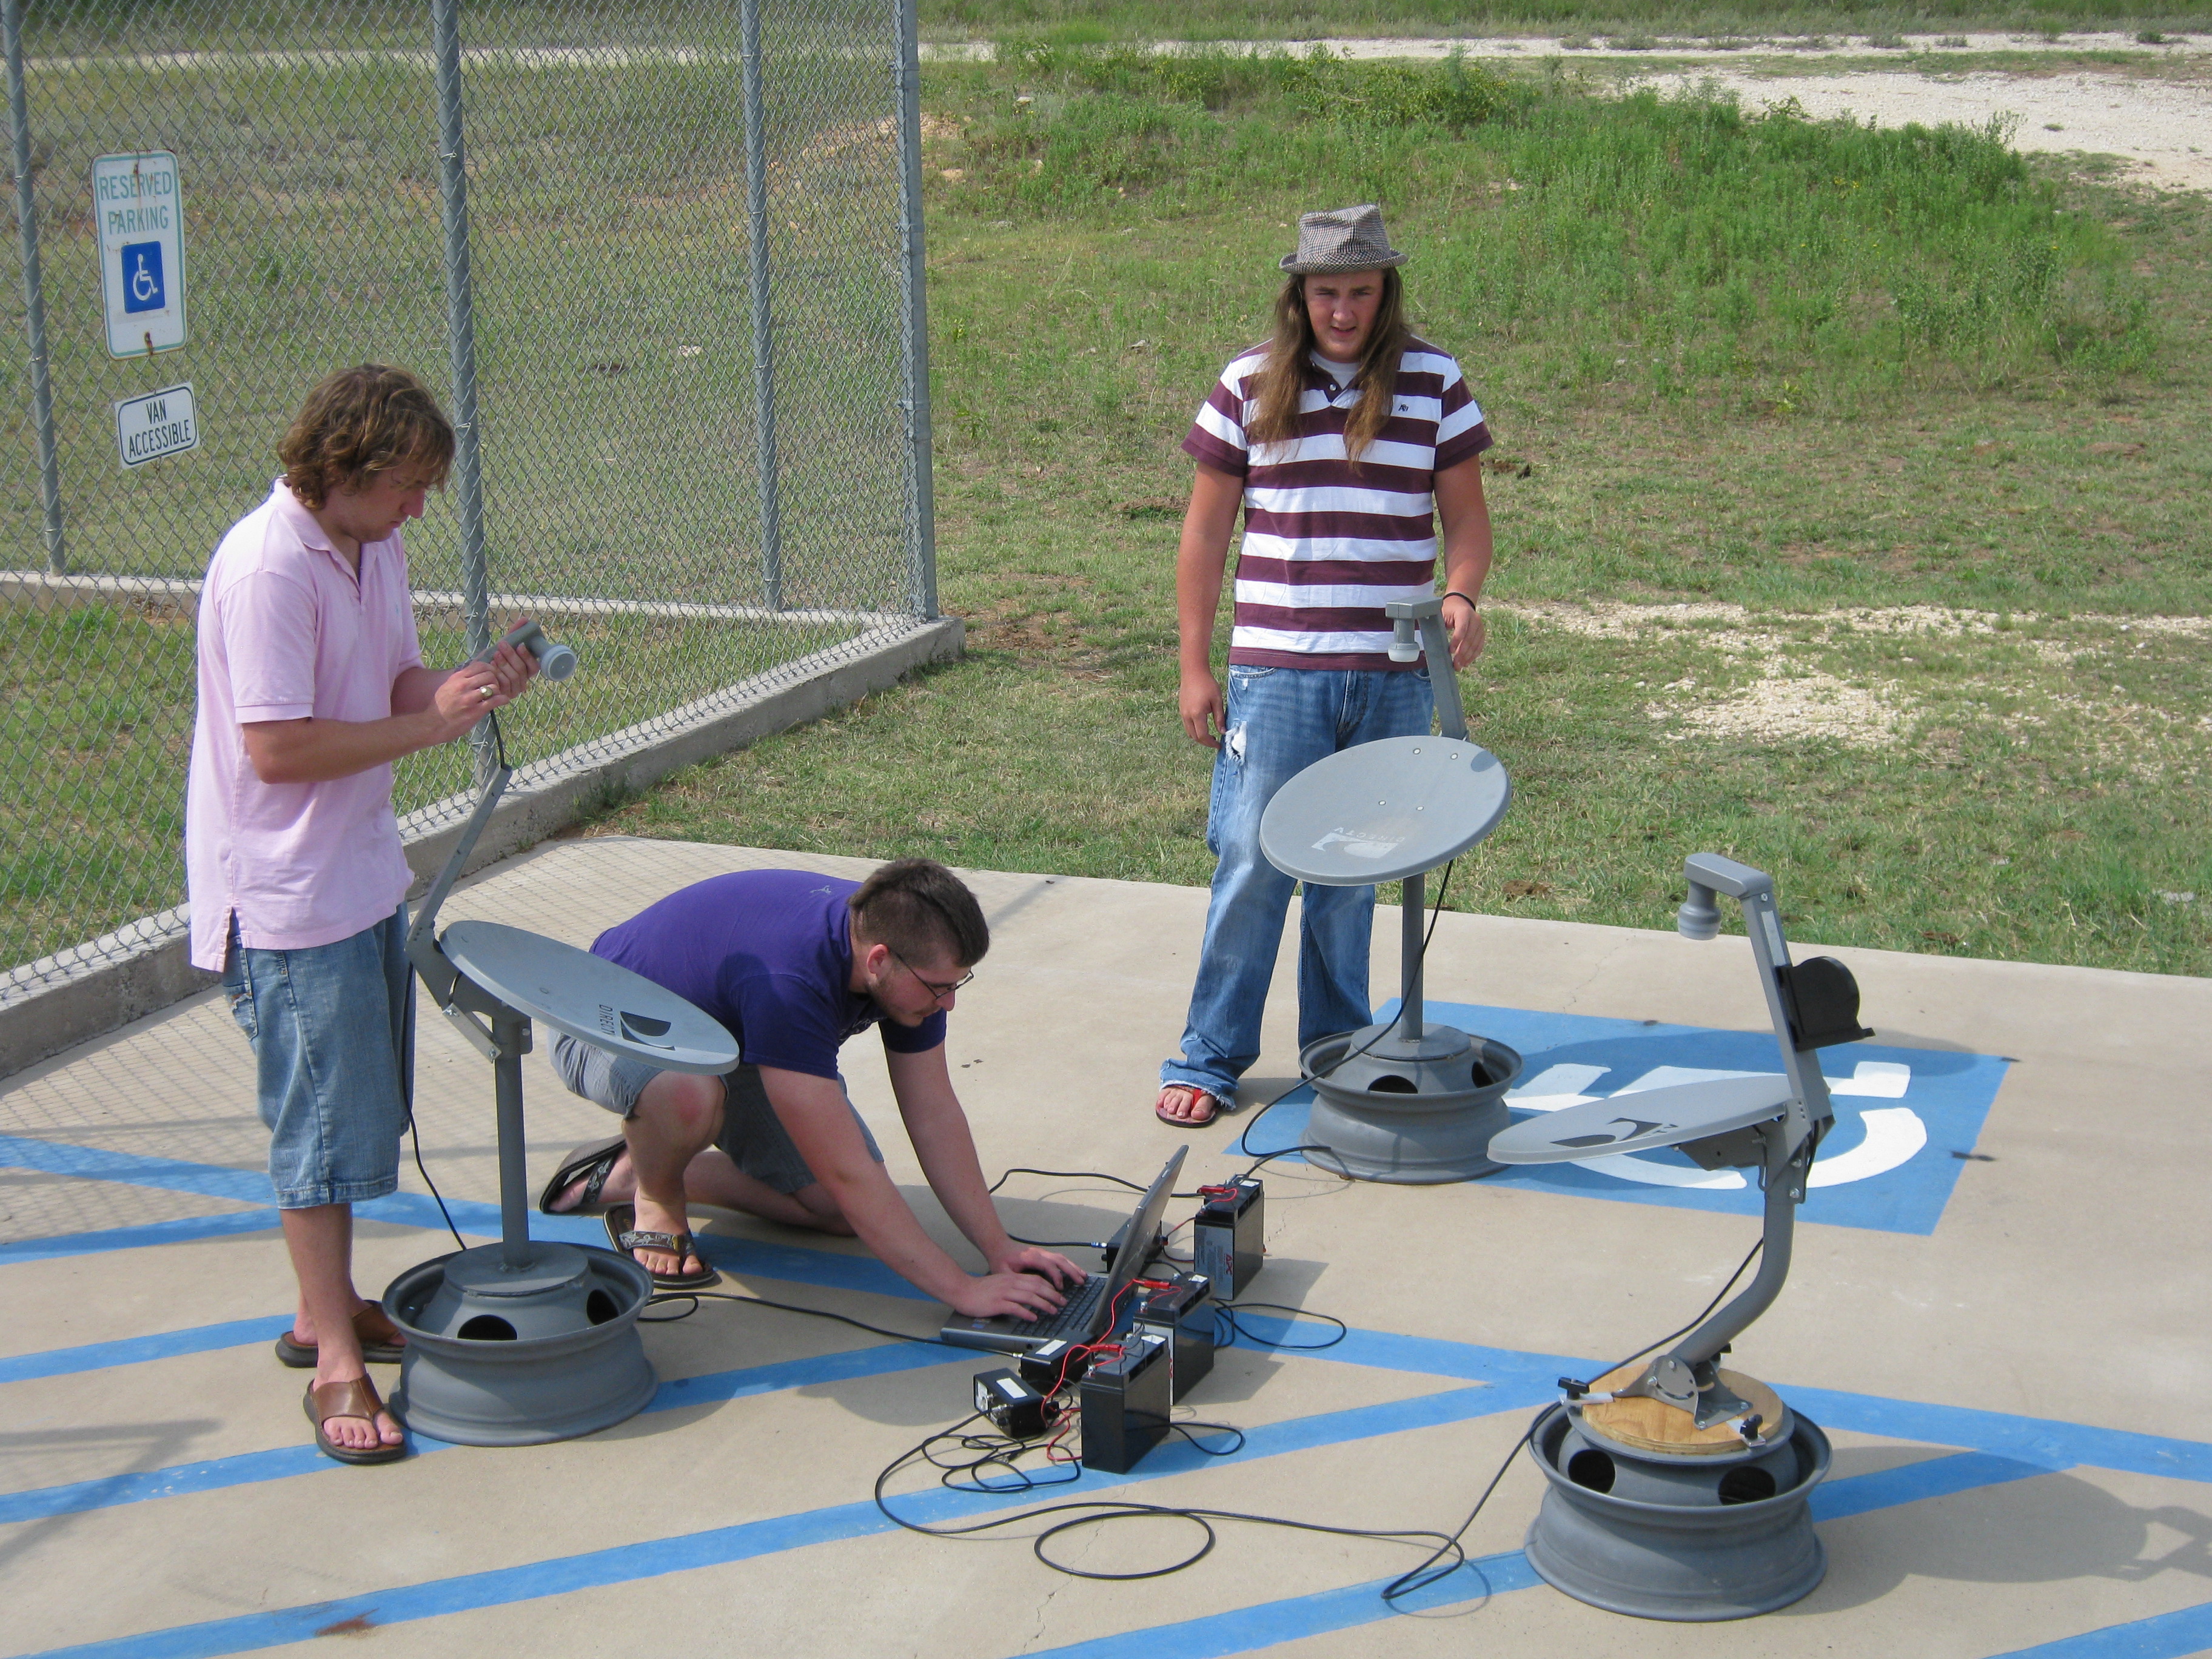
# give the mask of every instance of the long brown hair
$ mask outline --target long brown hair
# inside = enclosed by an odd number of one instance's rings
[[[1266,360],[1250,383],[1258,410],[1247,428],[1253,447],[1291,442],[1298,436],[1300,402],[1316,344],[1306,303],[1304,275],[1290,276],[1275,302],[1273,330]],[[1382,269],[1382,289],[1373,325],[1352,380],[1362,394],[1347,418],[1344,437],[1346,456],[1355,466],[1391,416],[1398,366],[1412,335],[1405,316],[1402,283],[1396,268]]]

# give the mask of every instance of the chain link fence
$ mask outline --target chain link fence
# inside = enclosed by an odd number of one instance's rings
[[[408,543],[427,660],[454,661],[526,611],[583,653],[586,672],[516,707],[505,733],[522,782],[635,742],[725,699],[859,653],[935,616],[921,255],[918,94],[911,0],[3,0],[19,237],[4,301],[16,350],[0,349],[0,963],[18,990],[174,935],[179,923],[184,776],[191,734],[198,580],[221,533],[269,490],[276,439],[308,386],[329,368],[367,360],[408,365],[436,387],[460,431],[453,478]],[[458,744],[402,763],[397,804],[417,830],[466,811],[471,756]],[[157,209],[180,204],[181,242],[164,241]],[[184,344],[156,332],[182,295]],[[125,464],[188,436],[190,451]]]

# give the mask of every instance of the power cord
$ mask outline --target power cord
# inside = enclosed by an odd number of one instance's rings
[[[778,1302],[762,1297],[732,1292],[696,1290],[693,1291],[667,1291],[650,1297],[645,1305],[648,1308],[683,1302],[691,1304],[683,1312],[651,1317],[641,1312],[637,1322],[649,1324],[678,1322],[693,1316],[704,1299],[747,1304],[835,1321],[881,1336],[908,1342],[941,1343],[941,1337],[890,1329],[823,1309]]]
[[[884,1488],[901,1470],[920,1459],[945,1470],[949,1467],[929,1455],[932,1448],[945,1439],[968,1440],[965,1431],[981,1413],[927,1438],[887,1465],[874,1481],[873,1498],[881,1514],[902,1529],[938,1539],[962,1539],[1052,1516],[1066,1516],[1046,1528],[1030,1540],[1033,1555],[1044,1565],[1069,1577],[1105,1581],[1131,1581],[1160,1577],[1184,1570],[1209,1554],[1218,1539],[1212,1522],[1231,1522],[1393,1542],[1437,1540],[1437,1550],[1431,1560],[1457,1546],[1432,1530],[1356,1528],[1212,1507],[1148,1504],[1122,1500],[1071,1500],[954,1527],[933,1527],[901,1516],[890,1506]],[[1077,1526],[1147,1516],[1187,1520],[1200,1527],[1205,1539],[1194,1551],[1170,1565],[1135,1572],[1102,1572],[1053,1559],[1047,1547],[1052,1539]],[[1212,1456],[1231,1455],[1243,1446],[1243,1432],[1233,1426],[1198,1421],[1177,1421],[1167,1425],[1200,1453]],[[1197,1431],[1210,1429],[1235,1437],[1228,1444],[1208,1444]],[[1012,1470],[1030,1485],[1060,1483],[1057,1480],[1042,1482],[1027,1471]],[[1026,1486],[983,1488],[994,1492],[1025,1490]],[[975,1460],[976,1467],[994,1460],[985,1455]],[[953,1484],[940,1474],[940,1484]]]
[[[1431,1571],[1446,1552],[1440,1548],[1421,1565],[1386,1586],[1381,1595],[1387,1602],[1440,1580],[1466,1564],[1466,1556],[1459,1543],[1488,1501],[1516,1457],[1530,1443],[1535,1426],[1553,1407],[1549,1402],[1533,1417],[1484,1488],[1467,1517],[1449,1536],[1455,1559],[1448,1566]],[[1719,1291],[1694,1318],[1680,1328],[1594,1374],[1601,1378],[1695,1329],[1729,1295],[1763,1246],[1763,1237],[1750,1251]]]
[[[1240,1339],[1249,1345],[1285,1352],[1316,1352],[1332,1347],[1344,1341],[1348,1334],[1347,1322],[1335,1316],[1280,1304],[1249,1301],[1215,1304],[1216,1347],[1232,1346]],[[1291,1343],[1265,1338],[1243,1326],[1235,1316],[1239,1311],[1263,1310],[1288,1316],[1291,1320],[1310,1319],[1334,1327],[1334,1334],[1319,1342]]]
[[[1394,1027],[1386,1024],[1367,1042],[1343,1054],[1310,1079],[1303,1077],[1263,1103],[1246,1123],[1237,1142],[1241,1155],[1255,1156],[1249,1142],[1249,1131],[1274,1107],[1299,1088],[1331,1075],[1351,1060],[1370,1052]],[[1446,862],[1414,965],[1417,973],[1425,966],[1426,954],[1434,934],[1456,863],[1456,858]],[[1261,1158],[1262,1163],[1295,1152],[1334,1150],[1324,1146],[1304,1146],[1284,1149]]]

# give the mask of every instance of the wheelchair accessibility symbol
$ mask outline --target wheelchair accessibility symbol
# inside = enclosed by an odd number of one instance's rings
[[[124,283],[123,309],[127,314],[161,310],[167,305],[161,242],[155,240],[125,245],[120,250]]]

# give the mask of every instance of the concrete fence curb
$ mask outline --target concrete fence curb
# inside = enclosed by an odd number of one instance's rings
[[[928,621],[890,619],[838,647],[830,647],[559,756],[510,787],[466,866],[471,872],[536,843],[608,797],[639,790],[684,767],[846,708],[928,664],[957,659],[964,647],[964,623],[955,616]],[[189,963],[188,911],[181,907],[139,921],[70,953],[73,962],[47,957],[0,977],[0,1078],[165,1007],[215,982],[215,977]],[[452,852],[473,794],[448,799],[408,815],[399,826],[419,895]]]

